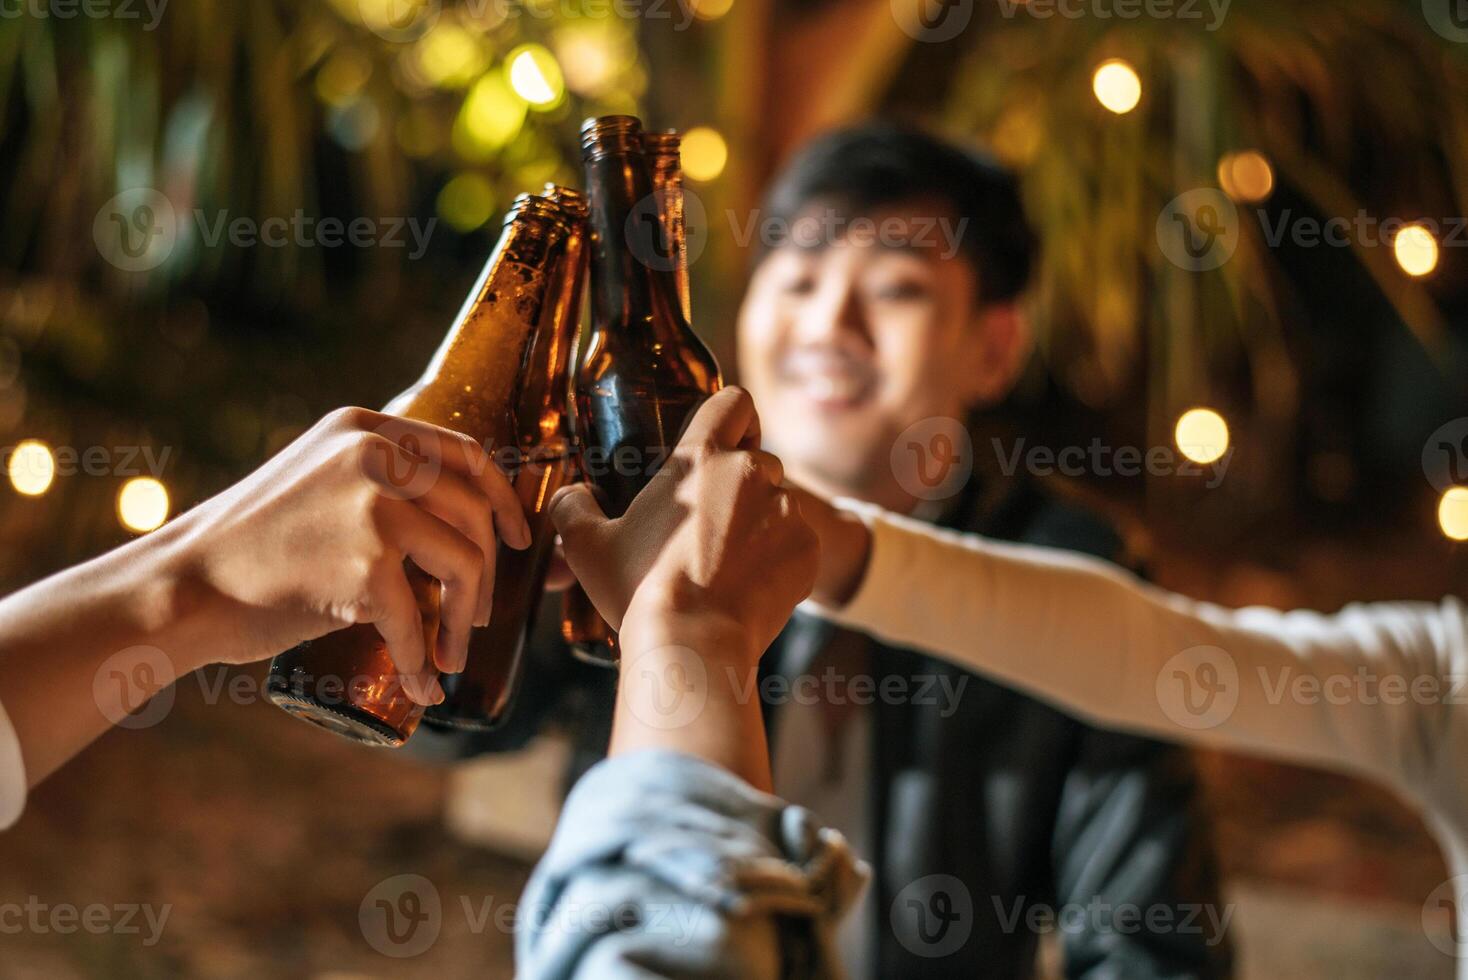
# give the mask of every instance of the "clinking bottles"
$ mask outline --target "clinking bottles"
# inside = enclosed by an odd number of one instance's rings
[[[541,598],[555,535],[548,516],[551,498],[569,479],[573,468],[570,375],[577,339],[586,258],[585,241],[586,202],[580,192],[550,184],[542,194],[563,208],[569,231],[548,265],[548,296],[542,308],[541,323],[527,358],[514,404],[518,463],[509,475],[532,529],[532,544],[521,552],[501,544],[496,555],[496,576],[489,625],[471,631],[465,671],[442,677],[446,700],[426,710],[424,721],[431,726],[473,730],[491,730],[505,718],[518,685],[525,644]]]
[[[695,409],[722,385],[718,362],[689,326],[678,270],[681,257],[683,283],[688,280],[683,240],[681,180],[673,140],[660,136],[646,139],[635,116],[609,116],[586,121],[581,132],[590,208],[592,323],[588,348],[577,378],[577,415],[582,471],[597,493],[608,516],[620,516],[666,458]],[[568,636],[578,656],[599,662],[616,662],[615,636],[608,629],[600,637],[592,630]],[[654,193],[653,171],[661,175],[662,193]],[[666,203],[676,194],[677,221]],[[569,616],[562,627],[568,635],[576,625]],[[576,613],[575,596],[568,597],[568,613]],[[649,143],[654,166],[649,167]]]
[[[572,225],[562,206],[542,196],[521,195],[507,214],[504,231],[474,289],[418,384],[393,401],[393,411],[467,433],[494,455],[503,447],[521,446],[515,410],[524,378],[522,367],[538,348],[546,359],[555,359],[535,344],[553,288],[560,281],[559,266]],[[399,746],[413,733],[423,715],[423,707],[408,699],[381,636],[371,624],[359,624],[307,642],[273,659],[267,681],[269,699],[292,714],[365,744]],[[432,657],[438,630],[439,584],[414,566],[408,571],[423,613],[426,648]],[[521,573],[500,567],[498,582],[517,579]],[[561,468],[553,464],[537,480],[552,482]],[[532,477],[523,477],[522,492],[530,495]],[[494,616],[500,615],[500,591],[497,583]],[[543,487],[538,481],[532,490],[538,502]],[[541,552],[548,535],[541,531]]]

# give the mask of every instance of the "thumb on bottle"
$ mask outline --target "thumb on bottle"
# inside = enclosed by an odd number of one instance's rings
[[[561,489],[551,500],[550,517],[568,552],[576,550],[579,541],[609,520],[588,485],[584,483],[578,483]]]

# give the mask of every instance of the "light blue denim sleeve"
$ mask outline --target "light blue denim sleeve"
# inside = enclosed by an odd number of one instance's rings
[[[607,978],[840,977],[832,940],[838,920],[859,893],[868,874],[839,833],[818,826],[809,812],[762,793],[723,769],[692,757],[665,751],[644,751],[604,761],[589,771],[571,792],[549,849],[534,872],[521,902],[516,935],[517,976],[535,980],[583,977]]]

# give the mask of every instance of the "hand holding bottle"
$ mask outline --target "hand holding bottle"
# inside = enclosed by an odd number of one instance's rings
[[[496,532],[515,548],[529,543],[529,529],[519,501],[501,471],[473,438],[426,423],[356,408],[335,411],[244,480],[180,518],[178,524],[194,528],[191,562],[210,591],[229,606],[239,625],[230,642],[204,652],[208,659],[244,662],[269,656],[297,643],[355,623],[372,623],[386,640],[395,665],[405,677],[421,676],[425,685],[411,695],[425,703],[437,699],[431,652],[425,646],[419,608],[404,563],[405,557],[443,585],[437,667],[443,670],[461,670],[471,625],[487,621],[495,570]]]
[[[709,616],[738,629],[756,655],[774,639],[797,603],[809,593],[817,570],[817,540],[788,493],[779,487],[784,469],[776,456],[758,449],[759,423],[752,401],[745,390],[731,386],[712,396],[696,413],[669,460],[620,518],[607,519],[591,490],[583,483],[562,490],[552,505],[552,517],[562,537],[567,561],[599,610],[615,627],[635,629],[665,614]]]

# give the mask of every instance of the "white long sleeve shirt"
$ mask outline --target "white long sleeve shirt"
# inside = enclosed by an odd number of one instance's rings
[[[816,608],[822,615],[895,645],[922,649],[999,679],[1098,723],[1170,739],[1351,772],[1388,785],[1422,811],[1448,862],[1458,911],[1458,976],[1468,979],[1468,608],[1459,598],[1433,603],[1359,603],[1332,615],[1262,608],[1232,609],[1193,600],[1152,587],[1113,566],[1065,551],[993,542],[882,512],[865,504],[842,502],[864,518],[873,534],[868,568],[855,596],[842,609]]]
[[[19,741],[3,705],[0,703],[0,831],[7,829],[19,819],[24,807],[27,785]]]

